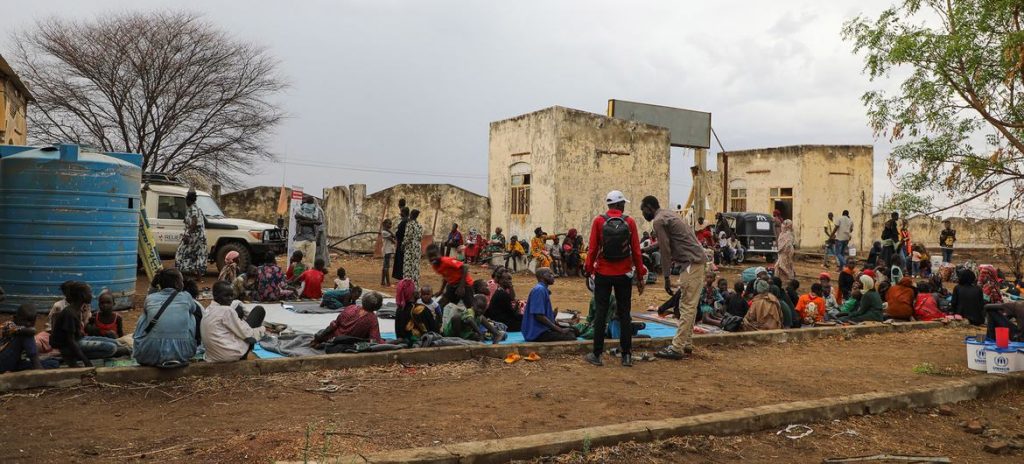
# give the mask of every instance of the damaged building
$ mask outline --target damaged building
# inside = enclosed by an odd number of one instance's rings
[[[786,219],[792,219],[798,247],[811,249],[821,247],[825,240],[823,228],[828,212],[833,212],[837,219],[843,210],[848,210],[854,225],[853,239],[850,245],[858,250],[866,250],[872,242],[873,174],[873,147],[869,145],[800,145],[735,151],[718,154],[718,171],[705,171],[702,181],[709,185],[707,201],[713,208],[707,214],[712,217],[715,211],[740,211],[770,213],[778,209]]]
[[[507,236],[515,235],[528,240],[537,226],[550,233],[563,233],[574,227],[587,237],[593,217],[606,211],[605,196],[611,190],[621,190],[633,203],[627,207],[627,213],[635,218],[641,228],[649,228],[639,211],[640,200],[647,195],[657,196],[667,207],[669,187],[669,130],[664,128],[563,107],[555,106],[490,124],[488,190],[491,201],[490,222],[492,227],[504,227]]]

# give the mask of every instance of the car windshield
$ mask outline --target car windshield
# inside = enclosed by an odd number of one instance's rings
[[[199,195],[197,198],[196,204],[207,218],[224,218],[225,216],[215,201],[212,197]]]

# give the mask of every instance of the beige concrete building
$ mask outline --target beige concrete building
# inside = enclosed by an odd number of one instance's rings
[[[823,246],[825,238],[823,228],[828,212],[833,212],[837,219],[843,210],[849,210],[854,223],[854,233],[850,246],[864,251],[872,244],[873,160],[873,147],[869,145],[801,145],[794,146],[733,151],[718,155],[718,171],[709,171],[709,177],[719,177],[708,182],[719,188],[721,193],[708,196],[715,210],[760,212],[767,213],[779,208],[785,218],[793,220],[798,247],[811,249]]]
[[[30,92],[4,58],[0,55],[0,108],[3,112],[0,116],[0,144],[17,145],[27,145],[27,104],[34,100]]]
[[[655,195],[669,208],[669,133],[667,129],[573,109],[556,106],[490,124],[489,151],[489,171],[490,223],[492,227],[504,227],[507,236],[517,235],[528,240],[537,226],[550,233],[563,233],[574,227],[587,237],[593,217],[606,211],[604,199],[609,190],[621,190],[632,203],[627,206],[627,214],[635,218],[642,229],[648,227],[639,211],[640,200],[647,195]]]

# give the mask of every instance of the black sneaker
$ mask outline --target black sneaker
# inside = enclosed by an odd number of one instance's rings
[[[600,356],[593,353],[588,353],[584,358],[587,362],[593,365],[598,367],[603,366],[603,362],[600,357]]]
[[[624,367],[633,367],[632,355],[630,354],[623,354],[622,357],[621,361],[621,365]]]
[[[655,351],[655,356],[662,359],[681,360],[687,357],[685,354],[677,352],[670,346],[656,352]]]

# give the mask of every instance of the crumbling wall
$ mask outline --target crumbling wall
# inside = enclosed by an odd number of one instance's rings
[[[218,198],[218,203],[224,213],[229,217],[246,219],[271,224],[276,224],[278,219],[277,208],[281,187],[261,186],[223,194]],[[289,199],[292,193],[289,187],[286,191]]]
[[[957,240],[955,248],[968,249],[1001,249],[1004,245],[994,238],[991,232],[993,227],[998,224],[997,220],[956,217],[950,217],[951,227],[957,231]],[[921,215],[908,218],[908,226],[911,236],[911,240],[915,243],[921,243],[934,253],[939,251],[939,236],[943,227],[942,221],[944,218]],[[880,239],[885,221],[889,219],[890,211],[873,215],[872,228],[872,235],[869,244]],[[1014,221],[1013,232],[1015,236],[1024,237],[1024,222]]]
[[[337,186],[324,190],[321,203],[326,217],[328,239],[332,243],[351,237],[357,236],[337,245],[341,249],[363,252],[372,252],[376,243],[378,231],[383,218],[397,218],[399,214],[397,205],[399,198],[405,198],[410,209],[419,209],[421,213],[419,220],[424,227],[426,234],[430,234],[436,217],[438,235],[446,235],[451,223],[457,222],[465,231],[472,227],[485,231],[489,228],[490,208],[488,198],[448,184],[400,184],[367,196],[365,184],[356,184],[347,186]],[[276,210],[281,187],[257,187],[221,195],[220,206],[230,216],[275,224],[277,219]],[[286,189],[290,198],[290,189]]]
[[[552,175],[555,169],[557,139],[555,126],[557,107],[553,107],[490,124],[488,156],[488,194],[491,200],[490,223],[497,227],[502,227],[506,236],[532,237],[534,228],[538,226],[550,228],[554,226],[555,212],[553,204],[555,181]],[[513,215],[511,207],[511,172],[514,165],[529,172],[531,176],[529,215]]]

